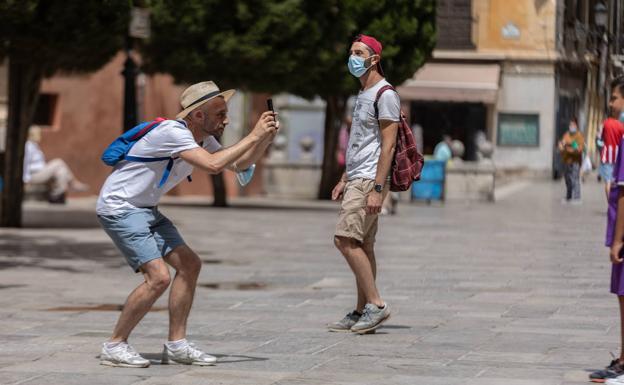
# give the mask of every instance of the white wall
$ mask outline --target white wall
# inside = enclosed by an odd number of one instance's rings
[[[497,169],[512,169],[525,168],[536,171],[550,171],[552,167],[552,161],[554,141],[555,109],[555,73],[552,65],[523,65],[506,64],[503,71],[501,87],[499,91],[498,102],[493,119],[493,141],[495,145],[494,159]],[[539,147],[510,147],[497,145],[498,113],[524,113],[539,114]]]

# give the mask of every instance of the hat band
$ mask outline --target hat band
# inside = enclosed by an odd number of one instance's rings
[[[196,100],[192,103],[188,105],[185,109],[197,104],[203,101],[211,98],[220,94],[222,92],[219,90],[212,92]]]

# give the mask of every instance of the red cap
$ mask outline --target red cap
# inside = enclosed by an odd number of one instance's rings
[[[360,42],[366,45],[373,50],[373,52],[381,57],[382,49],[382,44],[378,40],[371,36],[361,34],[355,37],[354,42]],[[378,72],[384,77],[384,73],[381,66],[380,61],[377,65]]]
[[[378,40],[371,36],[360,34],[355,38],[354,42],[361,42],[363,43],[372,49],[375,54],[380,55],[381,55],[382,51],[382,45]]]

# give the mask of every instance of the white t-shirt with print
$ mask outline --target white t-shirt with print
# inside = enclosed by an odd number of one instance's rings
[[[162,187],[158,187],[167,165],[167,160],[152,162],[120,161],[106,180],[100,192],[96,207],[96,214],[101,215],[112,215],[119,214],[137,207],[151,207],[156,206],[163,195],[189,176],[193,170],[193,166],[179,158],[174,161],[174,165],[166,182]],[[187,127],[184,121],[168,120],[161,123],[134,144],[128,154],[132,156],[153,158],[160,157],[177,157],[181,152],[199,147],[191,132]],[[212,153],[222,149],[219,143],[213,136],[209,136],[203,140],[203,148]]]
[[[374,180],[376,176],[378,162],[381,151],[381,137],[379,123],[375,115],[374,101],[379,89],[390,84],[384,78],[366,91],[360,91],[355,102],[350,135],[346,155],[346,171],[348,180],[359,178]],[[381,96],[378,102],[378,119],[396,122],[400,122],[400,99],[396,91],[386,90]]]

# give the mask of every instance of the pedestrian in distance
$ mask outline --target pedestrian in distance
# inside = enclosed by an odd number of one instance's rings
[[[564,203],[581,204],[581,192],[580,173],[584,149],[584,138],[578,127],[578,122],[576,118],[572,118],[569,123],[568,130],[562,137],[558,144],[558,148],[564,164],[564,175],[566,190],[566,194]]]
[[[269,111],[263,113],[251,132],[237,143],[229,147],[222,147],[215,138],[221,136],[229,122],[227,101],[234,94],[233,90],[221,92],[214,82],[208,81],[192,85],[183,92],[180,99],[182,110],[175,120],[158,120],[137,127],[111,144],[102,158],[108,164],[115,164],[114,169],[103,185],[97,203],[96,211],[101,225],[125,257],[133,271],[142,273],[144,280],[128,297],[110,339],[102,345],[100,360],[103,365],[123,367],[147,367],[151,362],[143,357],[128,343],[130,334],[160,296],[170,287],[168,307],[169,313],[168,339],[163,348],[162,364],[214,365],[217,359],[186,340],[187,320],[192,306],[196,284],[202,263],[199,257],[185,242],[172,222],[159,211],[158,204],[161,196],[191,175],[194,166],[213,175],[227,169],[237,172],[245,184],[251,176],[255,162],[262,156],[276,134],[279,124],[274,113]],[[116,152],[122,152],[117,164],[109,159],[116,157]],[[168,266],[175,270],[175,276],[171,277]],[[126,142],[132,143],[128,149],[124,147]]]
[[[378,92],[391,85],[384,78],[381,64],[382,44],[372,36],[360,35],[351,44],[348,65],[350,73],[359,79],[361,87],[354,106],[351,129],[346,157],[346,170],[332,192],[332,200],[342,199],[340,212],[334,238],[335,245],[345,258],[354,275],[357,289],[357,301],[355,307],[342,319],[328,325],[330,331],[366,333],[372,332],[390,317],[390,307],[382,300],[376,285],[376,263],[374,246],[378,223],[378,216],[381,210],[383,201],[389,190],[388,178],[394,153],[400,117],[400,100],[398,95],[393,89],[386,89],[378,98]]]
[[[448,161],[452,159],[453,155],[451,147],[453,141],[450,135],[442,135],[442,140],[435,146],[433,156],[435,160]]]
[[[620,138],[617,155],[613,167],[613,177],[610,188],[608,200],[607,227],[605,244],[609,249],[609,253],[611,265],[611,280],[610,291],[618,297],[621,328],[621,348],[620,355],[612,360],[610,364],[604,369],[591,373],[589,377],[592,382],[605,382],[610,385],[624,385],[624,265],[623,261],[624,233],[624,170],[622,156],[624,141]],[[624,110],[624,78],[616,78],[611,85],[611,95],[609,105],[611,112],[611,116],[619,116]]]

